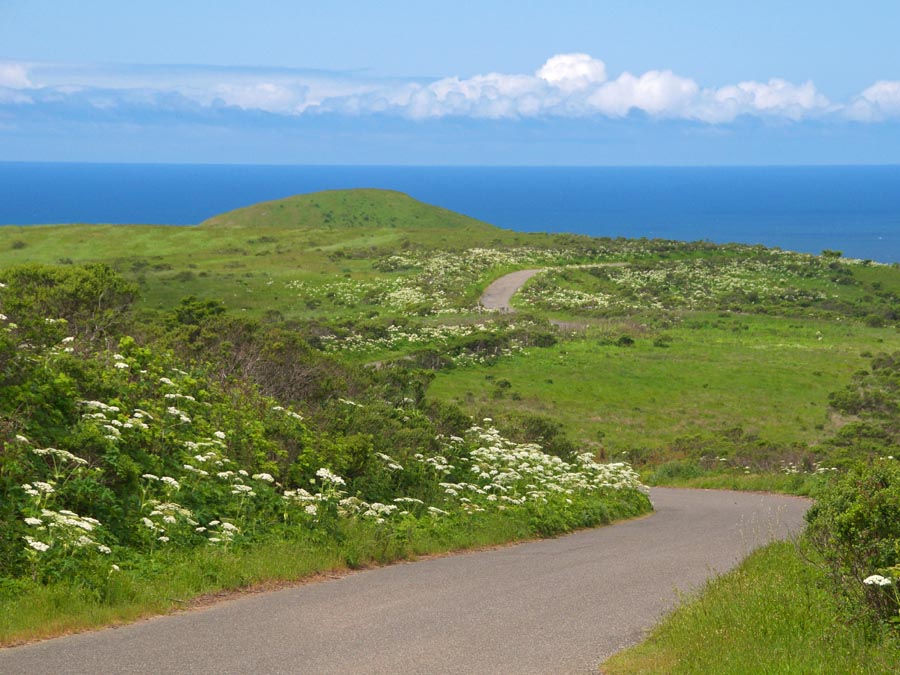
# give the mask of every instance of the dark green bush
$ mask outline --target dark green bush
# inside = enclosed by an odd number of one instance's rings
[[[888,569],[900,564],[900,462],[893,459],[883,459],[857,465],[845,474],[838,477],[823,490],[814,506],[807,513],[807,538],[824,559],[829,577],[849,616],[882,619],[896,618],[899,610],[895,588],[864,584],[864,580],[875,574],[890,576],[897,573]],[[894,577],[893,584],[900,582]]]

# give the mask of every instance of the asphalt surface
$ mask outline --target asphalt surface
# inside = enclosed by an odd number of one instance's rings
[[[532,269],[514,272],[503,276],[496,280],[487,287],[480,298],[481,305],[486,309],[504,312],[513,312],[510,302],[512,297],[525,283],[529,279],[544,270],[541,269]]]
[[[379,568],[324,582],[231,600],[203,609],[157,618],[123,627],[67,637],[0,651],[0,674],[240,674],[257,673],[393,675],[480,675],[597,673],[597,665],[614,652],[637,641],[684,592],[699,587],[710,575],[730,569],[756,546],[800,531],[808,502],[797,498],[749,493],[654,488],[651,495],[657,511],[649,517],[544,541]]]

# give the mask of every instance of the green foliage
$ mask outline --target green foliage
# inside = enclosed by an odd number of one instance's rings
[[[756,551],[736,569],[713,579],[695,596],[689,597],[654,629],[647,640],[617,654],[602,664],[602,672],[612,675],[754,675],[765,673],[784,675],[889,675],[897,672],[900,665],[900,642],[892,635],[867,632],[863,626],[845,622],[826,586],[821,571],[806,561],[793,542],[778,542]]]
[[[900,462],[891,458],[857,465],[846,474],[838,477],[822,492],[808,514],[808,537],[824,560],[829,578],[835,590],[844,599],[846,616],[897,620],[900,607],[897,595],[892,589],[864,582],[876,573],[900,583]]]
[[[857,457],[880,453],[889,453],[900,445],[900,351],[889,354],[879,354],[872,359],[870,369],[855,372],[850,384],[842,390],[833,393],[829,398],[830,405],[836,412],[848,417],[851,421],[842,428],[830,442],[831,446],[841,451],[844,456]]]
[[[50,588],[74,582],[97,603],[116,596],[120,570],[166,568],[172,556],[195,550],[249,550],[263,542],[302,539],[323,547],[343,545],[345,561],[353,566],[403,556],[408,538],[440,537],[500,512],[528,525],[527,533],[550,534],[642,512],[650,507],[629,467],[596,465],[590,457],[567,453],[571,463],[501,437],[495,429],[478,429],[453,406],[425,403],[430,372],[402,369],[377,372],[345,364],[314,349],[293,331],[224,313],[220,304],[189,298],[145,328],[145,342],[124,334],[129,315],[110,316],[130,288],[106,267],[30,268],[8,270],[0,294],[0,385],[0,482],[7,497],[0,507],[0,579],[25,580]],[[67,315],[59,319],[44,314],[53,310]],[[111,288],[96,292],[105,279]]]
[[[46,321],[66,320],[68,334],[87,340],[98,339],[113,333],[126,322],[128,309],[135,297],[136,288],[105,264],[59,267],[32,264],[11,268],[0,273],[0,283],[5,284],[2,307],[5,313],[16,318],[20,337],[38,340],[45,333],[43,325]]]

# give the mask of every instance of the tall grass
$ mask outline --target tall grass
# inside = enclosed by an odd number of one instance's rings
[[[601,671],[607,675],[758,675],[762,674],[807,675],[886,675],[900,672],[900,642],[887,634],[872,635],[861,625],[849,624],[841,620],[832,595],[824,588],[822,572],[802,559],[794,543],[778,542],[759,550],[734,571],[711,580],[699,596],[676,610],[657,627],[646,641],[615,656],[602,665]]]
[[[105,586],[91,588],[74,579],[43,586],[26,580],[8,580],[0,588],[0,647],[111,625],[116,625],[201,604],[212,598],[246,590],[263,590],[350,570],[446,552],[505,544],[554,533],[551,524],[540,522],[523,510],[483,513],[439,524],[425,524],[404,531],[386,530],[367,522],[347,521],[333,538],[284,540],[274,538],[238,550],[211,549],[177,550],[123,562],[120,572],[111,572]],[[638,501],[605,503],[592,525],[639,515]]]

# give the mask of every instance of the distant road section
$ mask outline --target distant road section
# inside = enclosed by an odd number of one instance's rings
[[[496,310],[503,312],[513,312],[510,302],[512,297],[530,278],[543,271],[542,269],[533,269],[529,270],[522,270],[505,275],[496,280],[487,287],[481,296],[480,303],[485,309]]]
[[[187,675],[264,673],[302,675],[535,675],[596,674],[598,664],[613,653],[637,641],[678,600],[678,592],[695,589],[713,574],[730,569],[756,546],[800,532],[809,502],[791,497],[747,493],[655,488],[651,494],[657,512],[649,517],[553,539],[365,571],[334,580],[229,601],[203,609],[150,620],[120,628],[72,636],[0,651],[0,673],[21,675],[59,673],[70,675],[121,674]]]

